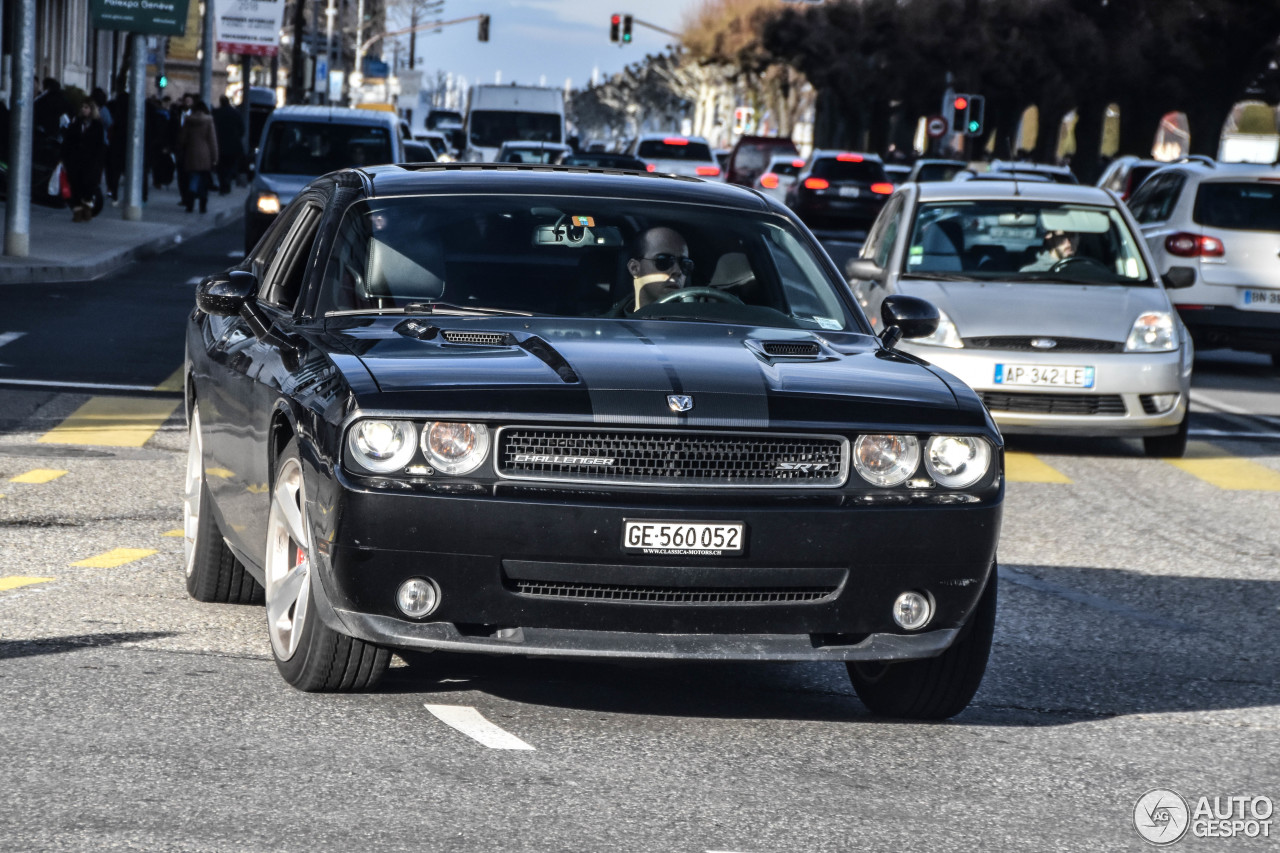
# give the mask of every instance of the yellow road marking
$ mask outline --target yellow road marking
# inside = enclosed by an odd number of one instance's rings
[[[175,372],[159,385],[155,387],[155,391],[175,391],[180,392],[184,390],[184,367],[179,367]]]
[[[49,582],[53,581],[55,578],[12,576],[7,577],[0,577],[0,591],[10,590],[25,586]]]
[[[127,564],[157,553],[157,551],[150,549],[117,548],[99,555],[69,564],[76,567],[97,568],[112,568]]]
[[[229,479],[234,477],[235,473],[225,468],[217,467],[212,467],[205,470],[206,475],[216,477],[222,479]]]
[[[93,397],[62,423],[38,439],[42,443],[127,447],[141,447],[147,442],[179,406],[180,401],[165,399],[118,397]]]
[[[163,537],[183,537],[185,533],[183,529],[179,528],[168,531],[162,534]]]
[[[1012,482],[1050,483],[1069,484],[1073,482],[1069,477],[1041,460],[1033,454],[1022,452],[1005,452],[1005,471],[1007,481]]]
[[[1224,490],[1243,491],[1280,491],[1280,472],[1230,454],[1213,444],[1206,442],[1189,442],[1185,458],[1165,460],[1170,464],[1208,483]]]
[[[246,487],[246,491],[252,494],[262,494],[267,492],[269,488],[267,484],[252,484]]]
[[[53,469],[33,469],[17,476],[11,478],[10,482],[30,484],[38,484],[47,483],[57,479],[65,475],[68,471]]]

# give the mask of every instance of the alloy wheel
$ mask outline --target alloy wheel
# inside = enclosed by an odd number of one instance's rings
[[[266,608],[270,639],[276,656],[280,660],[290,660],[298,649],[308,615],[311,577],[309,537],[307,531],[301,467],[296,458],[288,458],[281,466],[274,485],[268,520],[268,534],[265,573]]]
[[[184,487],[183,516],[184,554],[186,575],[190,576],[194,570],[195,562],[197,533],[199,526],[204,480],[202,445],[199,410],[198,406],[193,408],[189,430],[190,436]]]

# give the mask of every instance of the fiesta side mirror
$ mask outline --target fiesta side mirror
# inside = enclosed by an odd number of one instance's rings
[[[1179,289],[1191,287],[1196,283],[1196,272],[1194,268],[1183,266],[1175,266],[1166,271],[1162,277],[1165,289]]]
[[[854,257],[848,260],[845,265],[845,274],[848,279],[862,281],[878,281],[883,280],[885,271],[871,259]]]
[[[258,285],[257,277],[252,273],[241,269],[206,277],[196,288],[196,306],[204,313],[217,316],[234,316],[239,315],[249,300],[255,295]]]
[[[899,294],[884,297],[881,308],[881,316],[884,327],[881,338],[888,347],[892,348],[900,338],[915,338],[926,337],[936,332],[940,319],[938,309],[929,301],[916,297]]]

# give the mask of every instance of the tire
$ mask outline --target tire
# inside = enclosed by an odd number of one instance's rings
[[[900,719],[939,720],[954,716],[967,707],[982,681],[991,648],[996,611],[998,581],[994,565],[987,586],[971,616],[952,645],[937,657],[891,664],[854,662],[847,663],[850,680],[860,700],[876,715]]]
[[[295,438],[288,444],[278,460],[272,482],[265,560],[267,622],[272,651],[280,674],[289,685],[306,692],[345,692],[366,690],[375,686],[388,669],[391,655],[387,649],[342,634],[326,626],[316,612],[312,568],[312,548],[302,472]]]
[[[1188,441],[1189,419],[1189,409],[1178,426],[1178,431],[1172,435],[1143,437],[1144,453],[1149,457],[1158,458],[1179,458],[1184,457]]]
[[[186,585],[189,595],[198,601],[239,604],[261,604],[264,600],[264,590],[236,559],[226,544],[212,512],[212,505],[204,468],[198,404],[192,411],[183,507],[183,526]]]

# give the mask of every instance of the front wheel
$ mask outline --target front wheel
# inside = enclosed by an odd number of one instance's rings
[[[938,720],[954,716],[967,707],[982,681],[991,648],[995,621],[998,580],[994,566],[986,588],[970,617],[951,646],[941,654],[932,658],[897,663],[851,662],[847,664],[850,679],[859,698],[875,715],[905,719]]]
[[[288,444],[277,463],[273,481],[269,514],[265,565],[267,622],[272,651],[282,678],[295,688],[309,692],[343,692],[370,689],[382,678],[391,663],[389,650],[340,633],[326,626],[315,611],[313,553],[301,465],[296,439]]]
[[[1182,458],[1185,454],[1188,442],[1189,428],[1189,409],[1184,415],[1178,427],[1178,431],[1171,435],[1143,437],[1144,451],[1147,456],[1155,458]]]

